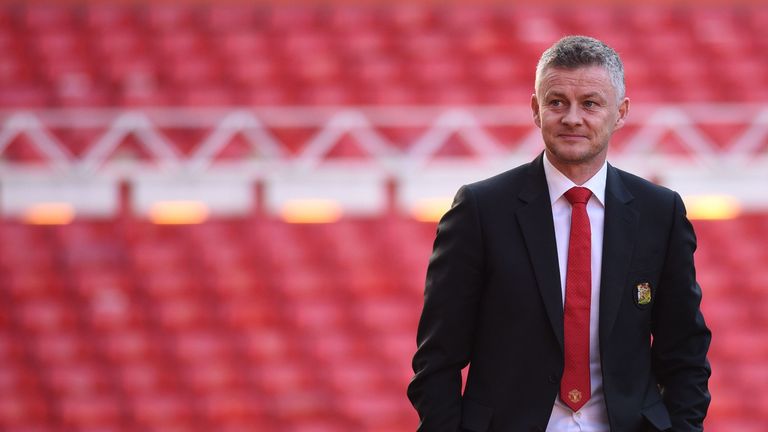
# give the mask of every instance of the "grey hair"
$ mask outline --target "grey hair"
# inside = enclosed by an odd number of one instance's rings
[[[600,40],[585,36],[566,36],[544,51],[537,65],[535,83],[535,89],[538,91],[541,78],[545,71],[551,67],[569,69],[574,69],[587,66],[603,66],[609,74],[613,86],[616,91],[618,101],[624,98],[625,94],[624,68],[620,58],[616,51]]]

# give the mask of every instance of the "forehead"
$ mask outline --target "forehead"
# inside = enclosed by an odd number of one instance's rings
[[[599,93],[606,96],[613,95],[615,91],[610,75],[604,67],[600,66],[586,66],[588,67],[568,68],[550,67],[544,71],[540,78],[539,85],[539,90],[544,94],[552,92],[565,93],[575,92],[576,93]]]

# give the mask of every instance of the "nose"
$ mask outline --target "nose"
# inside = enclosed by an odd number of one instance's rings
[[[583,120],[578,106],[577,104],[570,104],[567,111],[562,118],[561,122],[566,125],[571,126],[577,126],[581,125]]]

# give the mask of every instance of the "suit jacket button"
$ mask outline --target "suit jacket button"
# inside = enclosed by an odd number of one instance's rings
[[[548,380],[550,383],[555,384],[559,382],[557,375],[553,374],[551,374],[550,376],[549,374]]]

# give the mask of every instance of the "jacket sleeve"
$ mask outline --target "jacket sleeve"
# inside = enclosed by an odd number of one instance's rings
[[[418,412],[420,419],[419,431],[425,432],[430,431],[443,432],[458,431],[461,420],[461,371],[470,361],[476,316],[483,284],[483,270],[484,262],[481,223],[476,201],[469,187],[464,186],[458,191],[451,208],[439,222],[435,241],[427,272],[423,309],[417,332],[417,349],[412,363],[415,374],[408,387],[408,397]]]
[[[711,333],[705,323],[700,307],[702,293],[695,276],[694,255],[696,240],[692,225],[686,217],[684,205],[679,195],[674,196],[674,219],[669,236],[669,243],[658,289],[658,296],[652,319],[652,367],[662,391],[664,402],[670,414],[674,431],[702,431],[710,399],[708,381],[711,371],[706,355],[711,341]]]

